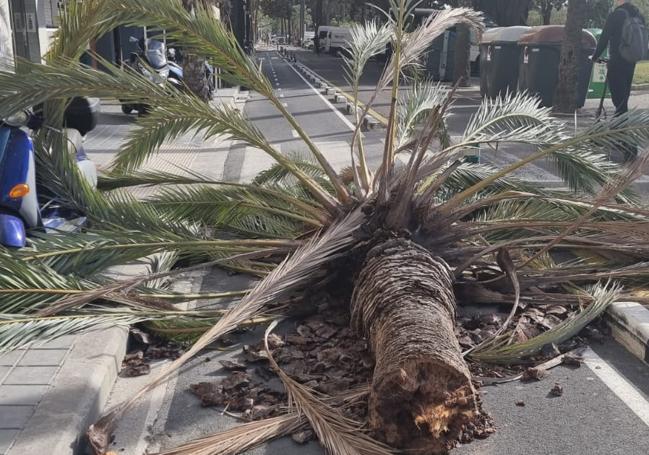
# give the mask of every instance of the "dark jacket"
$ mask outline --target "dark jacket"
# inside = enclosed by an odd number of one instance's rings
[[[624,61],[621,56],[619,50],[623,26],[627,16],[625,10],[631,17],[641,17],[644,23],[644,21],[637,7],[629,3],[625,3],[614,10],[608,17],[604,28],[601,35],[596,49],[593,56],[594,61],[600,56],[609,44],[609,55],[611,61]]]

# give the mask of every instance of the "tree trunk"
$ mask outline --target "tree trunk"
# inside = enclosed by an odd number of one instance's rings
[[[206,74],[205,67],[206,59],[192,54],[185,53],[183,61],[183,74],[184,82],[190,91],[196,96],[204,101],[208,101],[210,97],[209,83]]]
[[[582,29],[585,21],[586,5],[586,0],[569,0],[566,25],[565,30],[566,35],[563,41],[561,52],[558,83],[553,100],[554,110],[560,112],[569,113],[573,112],[577,107],[577,99],[579,68],[580,60],[582,56],[581,44],[582,38]]]
[[[542,3],[541,6],[541,13],[542,15],[543,25],[550,25],[551,20],[551,16],[553,7],[552,2],[548,0],[548,1]]]
[[[369,401],[369,421],[371,427],[382,440],[395,447],[419,453],[441,453],[453,446],[464,426],[477,416],[468,367],[464,360],[454,332],[456,307],[450,270],[443,260],[431,256],[426,250],[407,240],[395,239],[373,248],[369,253],[356,283],[351,305],[352,327],[367,339],[376,361]]]
[[[206,59],[192,54],[188,52],[183,52],[183,59],[182,63],[183,71],[183,82],[193,94],[204,101],[208,101],[210,97],[209,83],[206,74],[205,67]],[[197,0],[183,0],[183,5],[190,13],[194,8]],[[204,0],[200,3],[205,7],[209,6],[210,2]]]

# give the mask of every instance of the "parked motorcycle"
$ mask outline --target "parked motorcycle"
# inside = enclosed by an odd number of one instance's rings
[[[40,228],[62,230],[72,230],[86,219],[75,214],[66,213],[53,201],[40,207],[36,187],[36,166],[33,142],[27,129],[37,130],[42,125],[42,118],[30,111],[25,111],[0,120],[0,244],[11,248],[23,248],[26,244],[26,234],[29,229]],[[75,98],[65,113],[65,133],[68,145],[68,152],[75,157],[82,176],[94,187],[97,183],[97,174],[95,165],[86,155],[83,146],[83,136],[96,126],[98,112],[99,100],[89,100],[85,98]]]
[[[176,65],[170,65],[167,57],[167,53],[165,44],[159,40],[130,37],[130,42],[137,43],[138,51],[130,54],[125,66],[147,78],[152,82],[156,84],[163,85],[169,83],[178,89],[183,89],[184,85],[182,81],[182,69]],[[126,114],[136,111],[140,114],[146,114],[150,107],[144,104],[130,103],[120,100],[122,103],[122,112]]]

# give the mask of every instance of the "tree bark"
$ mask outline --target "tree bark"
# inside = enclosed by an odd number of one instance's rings
[[[183,82],[192,93],[199,98],[205,101],[209,101],[210,95],[209,84],[206,73],[205,68],[206,59],[188,52],[183,52],[183,59],[182,63],[183,71]],[[193,11],[198,2],[205,8],[211,6],[211,0],[183,0],[183,5],[187,11]]]
[[[456,306],[449,266],[441,259],[432,257],[428,251],[407,240],[396,239],[377,246],[370,251],[357,280],[351,303],[352,327],[367,339],[376,361],[369,401],[369,423],[379,437],[392,446],[418,453],[443,453],[453,446],[463,428],[477,415],[474,396],[470,382],[470,372],[464,360],[454,331]]]
[[[567,19],[565,27],[565,37],[562,44],[559,71],[558,83],[553,100],[554,110],[558,112],[571,113],[577,108],[577,100],[579,69],[580,60],[582,52],[582,29],[585,21],[586,5],[586,0],[569,0],[568,6]]]

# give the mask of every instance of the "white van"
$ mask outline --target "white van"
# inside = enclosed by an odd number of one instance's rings
[[[318,29],[319,46],[321,51],[332,53],[335,53],[348,47],[348,43],[351,39],[351,33],[350,29],[346,28],[331,26],[320,26]]]
[[[348,28],[336,27],[330,31],[329,46],[328,52],[332,53],[336,53],[349,48],[349,43],[352,39],[351,30]]]

